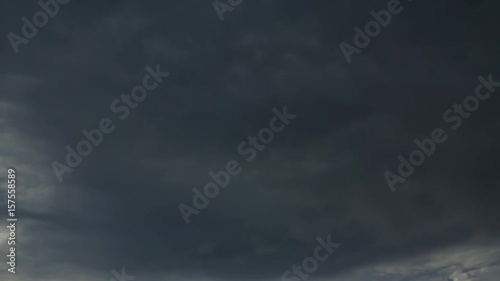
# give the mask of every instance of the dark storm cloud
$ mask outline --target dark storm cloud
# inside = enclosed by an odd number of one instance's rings
[[[112,270],[124,267],[139,280],[183,279],[206,280],[274,280],[293,264],[298,264],[314,250],[316,237],[331,237],[343,246],[313,274],[320,281],[335,276],[341,280],[418,280],[463,275],[469,270],[489,281],[499,267],[487,264],[498,257],[498,251],[484,252],[483,248],[498,249],[497,205],[498,115],[496,108],[500,101],[494,94],[458,131],[449,131],[449,140],[392,194],[383,177],[383,171],[397,167],[397,155],[412,152],[414,138],[427,138],[435,127],[445,127],[441,113],[474,92],[477,76],[492,73],[500,81],[497,41],[493,36],[498,25],[497,3],[486,1],[472,5],[465,0],[450,4],[414,1],[348,65],[337,44],[353,37],[353,27],[371,20],[369,11],[385,8],[385,3],[337,1],[245,1],[221,23],[210,1],[137,2],[133,1],[72,1],[16,56],[6,38],[2,47],[1,86],[2,166],[16,166],[22,183],[18,215],[21,219],[18,280],[110,280]],[[193,187],[202,188],[210,179],[208,172],[222,170],[232,158],[241,161],[244,170],[187,227],[176,205],[191,201]],[[66,144],[74,147],[83,137],[80,130],[96,128],[101,118],[110,117],[117,127],[60,185],[49,163],[64,160]],[[273,108],[285,106],[298,117],[252,162],[247,164],[237,152],[237,145],[269,124]],[[157,65],[172,74],[121,122],[109,107],[111,102],[140,83],[147,65]],[[22,16],[32,15],[37,5],[4,3],[1,32],[19,31]],[[464,261],[463,251],[469,251],[476,259]]]

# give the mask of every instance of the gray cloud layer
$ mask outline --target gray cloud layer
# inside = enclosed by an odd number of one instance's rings
[[[407,156],[415,147],[412,140],[426,138],[435,127],[450,128],[442,121],[442,112],[474,93],[478,75],[492,74],[499,80],[497,1],[411,2],[349,65],[337,45],[342,41],[352,42],[353,26],[361,26],[371,19],[368,11],[383,9],[385,4],[360,1],[244,1],[221,22],[209,1],[71,1],[16,55],[5,36],[0,53],[0,167],[15,167],[18,172],[19,259],[16,276],[9,276],[5,262],[0,265],[1,280],[110,280],[111,270],[124,268],[138,280],[278,280],[283,271],[300,262],[314,250],[316,237],[329,235],[343,246],[313,274],[316,280],[433,280],[497,280],[499,271],[498,180],[498,89],[457,131],[447,130],[449,138],[408,180],[391,193],[382,172],[397,169],[399,153]],[[192,187],[202,188],[210,179],[207,172],[221,170],[230,159],[241,160],[243,171],[187,227],[176,205],[192,200]],[[64,161],[66,144],[74,147],[83,137],[80,130],[97,128],[100,118],[111,117],[117,128],[60,184],[50,166],[53,161]],[[122,122],[110,111],[109,104],[141,82],[145,66],[158,64],[172,74]],[[246,163],[237,152],[238,144],[267,125],[274,109],[284,106],[298,116],[252,163]],[[2,3],[1,33],[20,32],[22,16],[31,16],[39,7],[34,3]],[[5,228],[0,237],[2,253],[6,253]],[[1,197],[6,198],[6,189],[1,188]],[[2,199],[1,212],[7,208]]]

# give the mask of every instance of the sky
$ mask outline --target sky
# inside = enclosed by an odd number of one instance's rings
[[[356,33],[374,19],[371,11],[389,10],[390,1],[204,0],[128,1],[64,0],[52,1],[46,21],[34,33],[22,19],[32,22],[37,11],[43,22],[43,9],[36,0],[0,2],[0,33],[4,35],[0,48],[0,229],[0,280],[27,281],[99,280],[254,281],[282,280],[353,281],[496,281],[500,275],[499,178],[500,97],[500,70],[498,1],[400,1],[398,10],[365,45]],[[15,274],[9,271],[8,186],[8,169],[15,170],[16,219]],[[141,95],[140,101],[123,100],[133,92]],[[93,145],[83,130],[95,132]],[[323,246],[327,240],[338,245],[334,250]],[[315,267],[301,275],[292,268],[309,268]],[[319,261],[317,252],[329,257]],[[341,43],[349,44],[347,54]],[[215,176],[226,184],[215,183]]]

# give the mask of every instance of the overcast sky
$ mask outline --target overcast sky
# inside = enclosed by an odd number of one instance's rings
[[[19,44],[17,54],[7,36],[10,31],[22,36],[23,17],[30,19],[41,9],[35,0],[1,1],[0,33],[4,36],[0,45],[0,153],[1,181],[0,280],[29,281],[108,281],[123,268],[138,281],[168,280],[185,281],[258,281],[281,280],[282,274],[312,255],[320,237],[342,245],[310,275],[309,281],[497,281],[500,274],[499,184],[500,87],[454,131],[443,119],[443,113],[475,92],[480,75],[500,82],[498,1],[400,1],[404,9],[348,63],[338,44],[344,42],[353,45],[354,29],[373,19],[369,11],[387,9],[387,1],[347,1],[245,0],[220,18],[210,0],[126,1],[73,0],[61,7],[27,44]],[[406,158],[416,147],[413,140],[430,138],[434,128],[443,128],[448,138],[402,183],[398,181],[392,193],[383,172],[397,173],[400,154]],[[180,202],[193,207],[193,188],[201,189],[212,180],[208,172],[224,170],[230,160],[236,160],[242,169],[199,214],[190,216],[188,226],[179,209]],[[109,118],[115,127],[71,173],[64,173],[61,183],[51,165],[55,161],[65,165],[66,145],[75,148],[85,137],[81,131],[95,129],[102,118]],[[170,74],[123,120],[109,106],[144,80],[147,66],[156,67]],[[17,274],[7,272],[7,167],[17,170]],[[288,113],[296,115],[251,162],[238,152],[238,146],[251,135],[256,136],[285,105]]]

